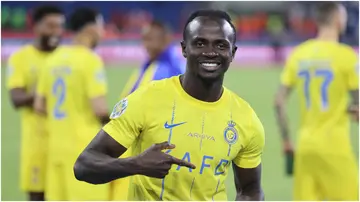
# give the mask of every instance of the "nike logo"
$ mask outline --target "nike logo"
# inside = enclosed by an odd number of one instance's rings
[[[166,122],[164,125],[164,126],[166,129],[170,129],[175,127],[186,123],[187,122],[176,123],[178,124],[172,124],[170,125]]]

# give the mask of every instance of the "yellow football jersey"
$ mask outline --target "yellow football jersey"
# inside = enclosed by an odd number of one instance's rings
[[[87,48],[80,46],[65,46],[60,48],[56,53],[49,58],[48,62],[41,73],[37,90],[38,94],[46,98],[47,115],[49,127],[50,138],[49,142],[50,146],[50,152],[54,152],[60,157],[64,156],[66,152],[80,152],[90,141],[93,137],[90,135],[101,128],[101,124],[91,108],[90,99],[106,95],[107,91],[107,86],[106,77],[102,61],[99,56]]]
[[[139,154],[155,143],[160,143],[166,141],[176,145],[176,149],[165,151],[170,155],[188,161],[197,166],[195,170],[174,165],[163,180],[137,175],[131,177],[128,200],[227,200],[225,188],[225,181],[232,161],[241,168],[256,168],[260,163],[265,140],[263,126],[252,108],[243,100],[229,90],[225,88],[222,97],[216,102],[209,103],[198,100],[187,94],[181,86],[179,76],[152,82],[140,88],[122,100],[115,106],[110,118],[113,119],[102,128],[117,141],[128,149],[131,145],[134,156]]]
[[[32,107],[22,107],[20,111],[21,115],[21,150],[20,171],[21,189],[25,191],[34,191],[39,192],[44,190],[44,180],[46,168],[47,136],[43,118],[35,114]],[[36,84],[38,79],[38,75],[41,68],[49,56],[49,53],[40,51],[32,45],[26,45],[16,52],[9,58],[7,70],[7,88],[10,90],[16,88],[23,88],[29,93],[34,93]]]
[[[281,77],[281,81],[283,85],[297,88],[301,103],[300,107],[301,111],[300,142],[305,141],[304,144],[300,144],[299,147],[319,150],[336,153],[347,153],[351,152],[349,137],[349,126],[350,122],[347,110],[349,103],[349,91],[357,89],[359,80],[358,73],[358,57],[354,50],[349,46],[335,42],[315,40],[315,39],[303,43],[296,48],[287,60],[286,65]]]

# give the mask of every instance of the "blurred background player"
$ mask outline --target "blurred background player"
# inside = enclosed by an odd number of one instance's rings
[[[339,38],[345,29],[347,14],[343,5],[335,2],[323,2],[318,5],[316,12],[316,17],[318,25],[318,34],[316,38],[308,40],[297,47],[289,57],[286,63],[285,68],[281,76],[281,85],[276,98],[276,109],[278,121],[283,140],[283,148],[286,153],[292,153],[293,149],[289,137],[288,126],[286,118],[285,103],[292,89],[297,87],[301,106],[301,121],[297,151],[295,153],[295,161],[294,200],[358,200],[358,171],[356,159],[352,151],[350,139],[350,117],[348,113],[349,105],[349,92],[352,99],[351,108],[351,113],[358,113],[359,102],[358,97],[358,60],[357,53],[349,46],[338,42]]]
[[[120,99],[124,98],[139,87],[150,82],[150,81],[163,79],[182,74],[185,70],[185,62],[181,55],[180,55],[176,45],[172,42],[172,34],[168,27],[159,21],[152,21],[149,25],[145,26],[142,32],[142,43],[148,55],[148,58],[140,68],[135,70],[129,79],[121,95]],[[129,183],[129,177],[111,182],[111,200],[127,200],[127,191]],[[129,150],[121,156],[124,157],[131,155],[131,150]]]
[[[33,13],[35,39],[33,44],[25,45],[11,56],[8,63],[7,81],[7,85],[13,105],[16,109],[20,109],[21,115],[21,146],[20,169],[21,190],[28,193],[28,200],[35,201],[39,201],[44,200],[44,193],[47,152],[47,135],[43,120],[34,113],[32,107],[34,99],[34,94],[40,68],[52,52],[58,47],[63,30],[64,20],[64,16],[61,10],[55,6],[43,6],[37,8]]]
[[[100,129],[103,124],[108,122],[108,110],[106,100],[107,86],[103,62],[99,56],[92,51],[99,42],[103,33],[103,17],[97,12],[87,8],[80,8],[75,10],[69,19],[70,28],[75,34],[72,45],[62,47],[50,58],[41,72],[37,89],[37,94],[35,100],[35,109],[38,113],[47,115],[47,120],[49,124],[49,156],[46,191],[46,198],[49,200],[108,200],[109,194],[109,190],[108,185],[95,186],[77,181],[73,175],[73,165],[77,156],[93,138],[89,133],[95,134]]]
[[[158,21],[152,21],[149,25],[145,26],[142,32],[142,43],[148,55],[148,58],[139,69],[134,70],[133,74],[129,79],[120,97],[121,99],[125,97],[131,93],[135,90],[140,86],[148,83],[153,80],[159,80],[164,78],[168,78],[174,76],[184,73],[185,69],[185,62],[179,53],[177,46],[173,42],[171,32],[168,27],[162,23]]]

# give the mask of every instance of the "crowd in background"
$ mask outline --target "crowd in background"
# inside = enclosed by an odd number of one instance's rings
[[[244,43],[258,44],[271,43],[278,41],[284,44],[296,43],[310,37],[314,36],[316,32],[316,27],[313,14],[314,2],[263,2],[250,4],[242,2],[146,2],[71,2],[55,2],[52,4],[58,4],[66,13],[70,13],[74,8],[89,5],[101,11],[104,16],[106,23],[106,34],[110,37],[119,37],[130,36],[133,34],[138,34],[143,26],[153,19],[164,21],[175,33],[180,34],[186,19],[191,11],[201,8],[212,8],[223,9],[230,13],[237,29],[239,42]],[[2,30],[7,34],[13,32],[29,32],[32,25],[31,11],[38,4],[30,2],[7,2],[1,7],[2,19]],[[354,45],[358,45],[359,15],[358,2],[344,2],[348,10],[349,20],[347,30],[341,40],[347,43]]]

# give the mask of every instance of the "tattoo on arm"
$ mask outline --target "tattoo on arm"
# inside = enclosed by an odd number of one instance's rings
[[[352,105],[359,106],[359,90],[357,89],[358,90],[354,90],[350,91],[350,93],[352,100]]]
[[[285,105],[288,97],[290,94],[292,90],[291,88],[285,86],[281,86],[277,93],[275,100],[275,110],[277,122],[280,130],[281,135],[283,140],[285,140],[289,139],[289,129],[287,120],[286,111]]]

